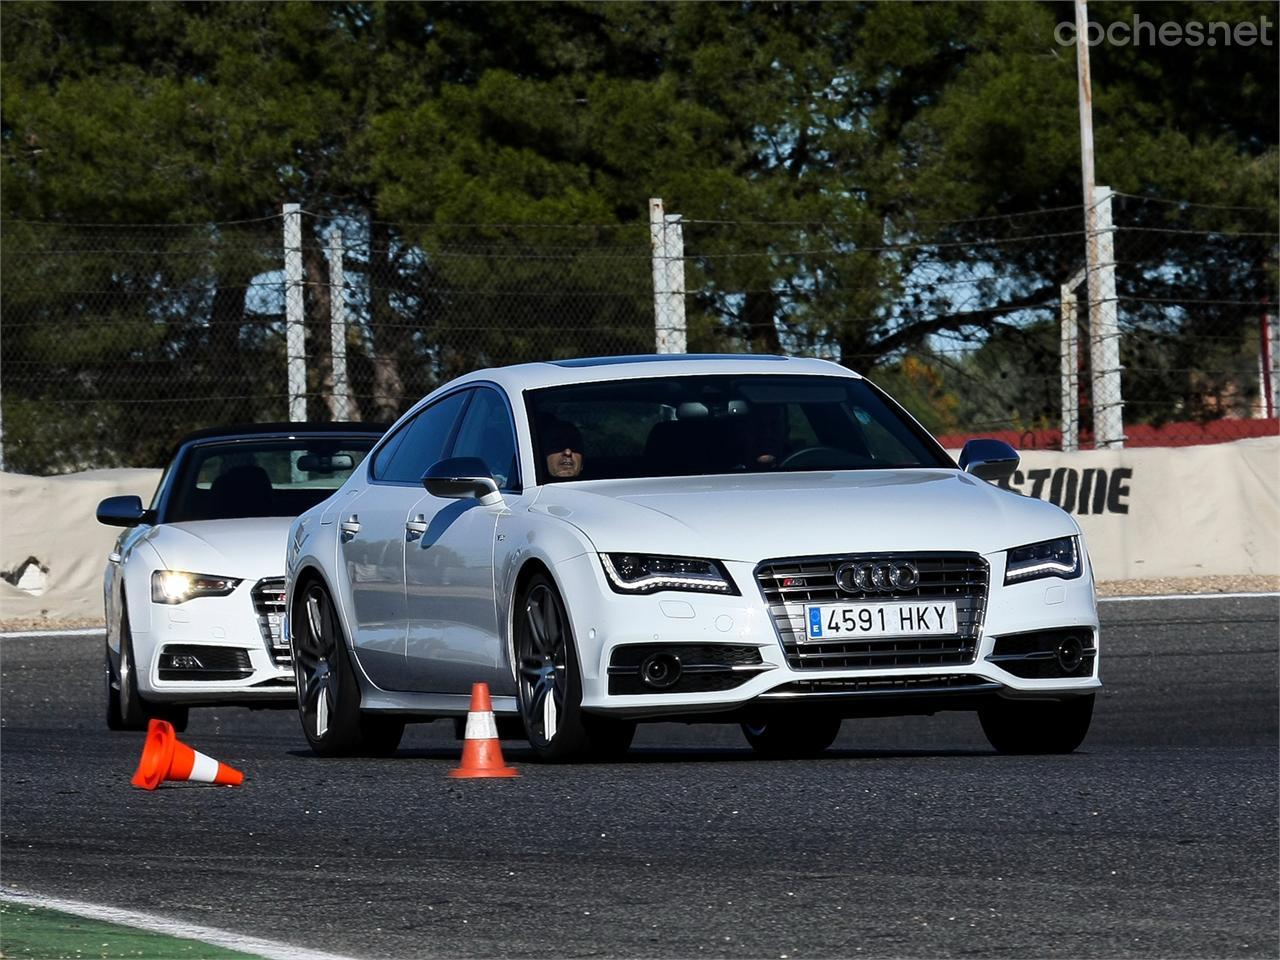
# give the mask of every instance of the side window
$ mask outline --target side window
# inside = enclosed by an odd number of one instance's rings
[[[508,490],[517,483],[517,458],[513,423],[506,405],[499,394],[491,389],[478,389],[465,415],[451,453],[455,457],[466,456],[477,457],[483,460],[500,487]]]
[[[371,468],[371,474],[373,478],[379,480],[386,479],[387,466],[396,452],[402,444],[413,422],[411,422],[391,436],[387,441],[377,452],[374,457]]]
[[[375,479],[393,482],[418,483],[427,468],[440,459],[452,433],[454,425],[470,391],[459,391],[424,409],[400,431],[404,438],[397,443],[394,437],[389,444],[385,461],[380,457],[375,463]]]

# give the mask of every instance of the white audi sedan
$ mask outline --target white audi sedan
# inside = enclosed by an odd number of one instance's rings
[[[104,575],[106,721],[110,729],[143,729],[151,718],[169,719],[181,730],[187,723],[190,706],[215,704],[288,705],[294,700],[294,674],[282,628],[286,534],[294,517],[327,497],[347,479],[376,442],[386,425],[288,423],[202,430],[180,440],[148,508],[137,496],[110,497],[98,505],[97,520],[124,529],[109,556]]]
[[[296,518],[288,538],[286,616],[303,730],[318,754],[393,752],[408,720],[465,716],[473,682],[488,683],[501,728],[522,727],[536,754],[551,761],[626,751],[639,720],[738,722],[753,749],[770,756],[811,755],[831,745],[844,718],[976,710],[992,746],[1004,753],[1072,752],[1088,733],[1098,679],[1098,625],[1093,577],[1079,527],[1067,512],[987,482],[1012,473],[1018,456],[1003,442],[970,440],[957,464],[913,418],[868,380],[834,363],[810,358],[681,355],[562,360],[478,371],[440,387],[404,415],[335,495]]]

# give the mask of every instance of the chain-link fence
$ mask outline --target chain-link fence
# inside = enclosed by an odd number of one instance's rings
[[[392,420],[416,399],[449,378],[479,367],[574,356],[651,352],[679,326],[689,352],[751,351],[828,357],[867,374],[893,393],[950,446],[972,435],[1005,435],[1022,447],[1060,447],[1064,422],[1075,408],[1080,446],[1093,446],[1093,407],[1110,404],[1121,412],[1126,444],[1200,442],[1277,432],[1273,401],[1274,357],[1262,332],[1277,290],[1275,210],[1191,206],[1116,194],[1112,207],[1116,297],[1101,302],[1080,279],[1085,262],[1085,216],[1080,207],[947,222],[865,215],[815,222],[681,221],[682,246],[658,248],[649,224],[556,226],[395,224],[303,213],[300,249],[304,375],[293,387],[310,419]],[[161,465],[179,434],[213,424],[289,418],[289,302],[282,218],[180,227],[93,226],[10,221],[0,231],[0,413],[5,468],[41,474],[117,465]],[[1119,338],[1119,398],[1095,395],[1092,309],[1112,311]],[[1074,363],[1063,363],[1070,326],[1078,331]],[[1064,328],[1064,298],[1074,290],[1078,308]],[[341,322],[335,351],[332,320]]]

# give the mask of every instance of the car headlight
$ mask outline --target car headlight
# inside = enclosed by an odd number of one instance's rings
[[[1064,579],[1072,579],[1080,576],[1082,568],[1080,552],[1076,536],[1038,542],[1008,550],[1005,577],[1005,585],[1046,577],[1056,577]]]
[[[153,572],[151,579],[151,592],[153,602],[165,604],[178,604],[197,597],[223,596],[231,593],[242,581],[238,579],[172,570],[158,570]]]
[[[628,594],[644,594],[665,590],[704,592],[737,595],[737,591],[726,569],[718,561],[696,558],[619,553],[600,554],[601,561],[610,585],[616,592]]]

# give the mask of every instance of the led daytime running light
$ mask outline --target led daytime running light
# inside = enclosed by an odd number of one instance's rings
[[[1081,569],[1081,561],[1076,536],[1024,546],[1009,550],[1006,568],[1005,583],[1016,582],[1052,576],[1069,579],[1079,576]],[[1040,558],[1032,556],[1025,560],[1016,559],[1019,552],[1029,551],[1045,546],[1051,556]],[[1069,561],[1057,558],[1060,552],[1069,552]]]
[[[678,590],[732,594],[736,591],[725,570],[715,561],[696,558],[627,554],[602,554],[600,559],[611,586],[615,591],[625,593],[649,593],[661,590]],[[643,567],[654,562],[681,565],[703,564],[707,569],[707,574],[701,575],[685,572],[643,572],[640,576],[628,579],[618,570],[622,559],[634,561],[638,566]]]

